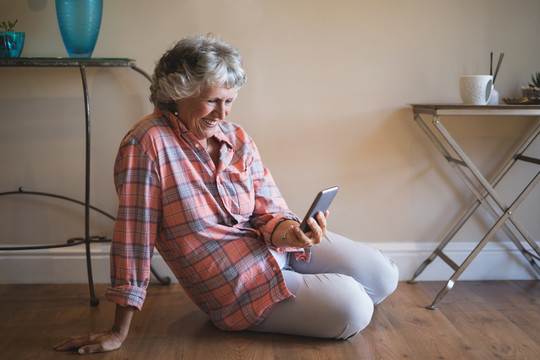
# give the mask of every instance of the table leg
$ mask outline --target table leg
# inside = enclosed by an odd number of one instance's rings
[[[483,191],[479,196],[474,186],[470,189],[478,196],[469,205],[468,204],[454,222],[454,224],[443,238],[438,247],[433,252],[418,268],[409,282],[410,283],[415,283],[418,276],[424,271],[426,267],[438,257],[440,257],[451,267],[455,270],[458,266],[452,261],[446,257],[442,251],[475,212],[485,199],[489,195],[487,191]],[[458,174],[465,182],[469,186],[469,180],[460,166],[467,165],[463,162],[453,158],[446,148],[433,132],[427,125],[419,114],[415,114],[414,119],[433,144],[451,165]],[[496,186],[499,182],[510,169],[515,160],[510,159],[496,173],[491,182]],[[438,116],[433,116],[433,125],[437,125],[440,121]],[[534,139],[528,139],[523,142],[528,146]],[[524,151],[523,146],[517,151]]]
[[[437,309],[437,303],[450,291],[457,280],[470,264],[489,241],[494,234],[502,227],[507,220],[511,219],[513,213],[532,190],[540,181],[540,171],[515,200],[505,213],[504,213],[492,227],[480,242],[459,267],[448,281],[445,287],[438,294],[431,305],[427,306],[428,309]]]
[[[95,306],[99,305],[99,300],[95,295],[93,277],[91,258],[91,251],[90,244],[91,246],[90,227],[90,167],[91,145],[91,131],[90,110],[90,106],[85,69],[85,65],[80,65],[80,70],[82,82],[84,98],[85,116],[86,143],[85,154],[85,199],[84,203],[85,211],[85,234],[84,238],[86,254],[87,271],[90,295],[90,305]]]
[[[522,139],[517,145],[512,153],[497,169],[494,176],[488,181],[479,172],[446,129],[437,115],[433,115],[433,125],[439,131],[446,144],[441,141],[424,121],[419,114],[415,114],[414,119],[423,131],[439,151],[452,166],[476,197],[461,213],[456,219],[453,225],[433,252],[418,268],[409,282],[414,283],[416,278],[424,271],[426,267],[438,257],[451,267],[455,272],[428,308],[437,310],[437,304],[453,287],[458,278],[478,254],[493,235],[501,228],[509,237],[530,263],[534,270],[540,274],[540,268],[534,259],[540,259],[524,247],[505,221],[510,221],[538,255],[540,255],[540,250],[537,244],[532,240],[523,227],[512,215],[513,211],[538,182],[538,175],[529,183],[522,193],[514,202],[511,207],[507,207],[495,192],[494,188],[513,166],[518,159],[538,164],[538,159],[526,157],[522,155],[537,137],[540,131],[540,121],[538,121],[528,136]],[[463,263],[459,266],[442,251],[477,209],[480,205],[484,206],[496,221],[492,228]],[[487,200],[490,195],[498,207],[498,209]],[[472,175],[464,171],[463,166],[471,171]],[[452,156],[450,149],[456,154]],[[479,181],[477,185],[473,180]]]

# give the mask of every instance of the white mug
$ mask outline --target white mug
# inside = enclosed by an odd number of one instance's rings
[[[460,94],[464,104],[473,105],[485,105],[489,103],[492,94],[493,86],[493,75],[464,75],[460,77]]]

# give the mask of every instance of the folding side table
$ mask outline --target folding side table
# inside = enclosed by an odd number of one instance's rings
[[[415,121],[439,151],[451,165],[475,196],[474,200],[465,207],[433,253],[421,264],[409,282],[413,283],[429,264],[438,257],[454,270],[453,274],[431,304],[427,309],[437,309],[437,303],[450,291],[457,280],[497,231],[502,230],[510,239],[520,251],[540,277],[540,267],[537,261],[540,261],[540,248],[527,232],[525,228],[514,215],[515,210],[530,193],[540,180],[540,159],[525,155],[526,151],[538,136],[540,129],[540,106],[534,105],[504,105],[482,106],[422,104],[414,104],[412,107]],[[509,156],[502,160],[488,181],[443,124],[440,118],[445,116],[523,116],[536,117],[535,123],[527,132],[514,148]],[[460,264],[456,263],[445,254],[443,250],[456,234],[481,205],[487,210],[494,220],[493,224],[466,259]],[[511,204],[506,204],[494,188],[518,161],[525,162],[537,167],[538,171]],[[422,117],[432,117],[433,127],[428,126]],[[527,243],[533,251],[526,248]]]
[[[65,247],[85,244],[87,271],[90,295],[90,303],[93,307],[99,304],[99,299],[95,296],[92,269],[90,244],[94,242],[107,242],[111,240],[105,237],[95,236],[90,236],[90,210],[94,210],[111,219],[116,220],[113,216],[95,207],[90,204],[90,162],[91,146],[90,137],[91,133],[90,112],[90,103],[86,77],[86,67],[103,67],[107,68],[118,67],[130,68],[151,81],[151,77],[141,69],[137,67],[134,59],[120,58],[18,58],[0,58],[0,67],[42,67],[46,68],[57,67],[79,68],[81,77],[83,91],[86,138],[85,161],[85,200],[83,201],[60,195],[42,192],[32,191],[25,191],[22,186],[16,191],[12,191],[0,193],[0,196],[22,194],[43,196],[57,198],[85,206],[85,224],[84,237],[80,238],[69,239],[66,243],[46,245],[13,247],[0,247],[0,251],[19,250],[30,250]],[[151,270],[154,275],[162,284],[169,284],[171,280],[167,277],[161,278],[151,266]]]

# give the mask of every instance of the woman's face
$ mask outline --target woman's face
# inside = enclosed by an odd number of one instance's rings
[[[217,128],[219,121],[224,120],[230,112],[234,100],[236,96],[236,90],[233,88],[229,88],[224,85],[219,87],[209,87],[201,90],[200,94],[188,98],[182,99],[176,101],[178,116],[184,124],[195,136],[199,140],[203,140],[209,138],[213,135]]]

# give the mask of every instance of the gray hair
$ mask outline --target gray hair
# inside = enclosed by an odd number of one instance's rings
[[[156,65],[152,79],[150,100],[158,109],[172,112],[176,111],[175,101],[195,95],[204,88],[210,86],[226,86],[237,90],[246,82],[247,77],[242,67],[242,59],[237,49],[211,34],[206,36],[189,37],[181,40],[164,54]]]

